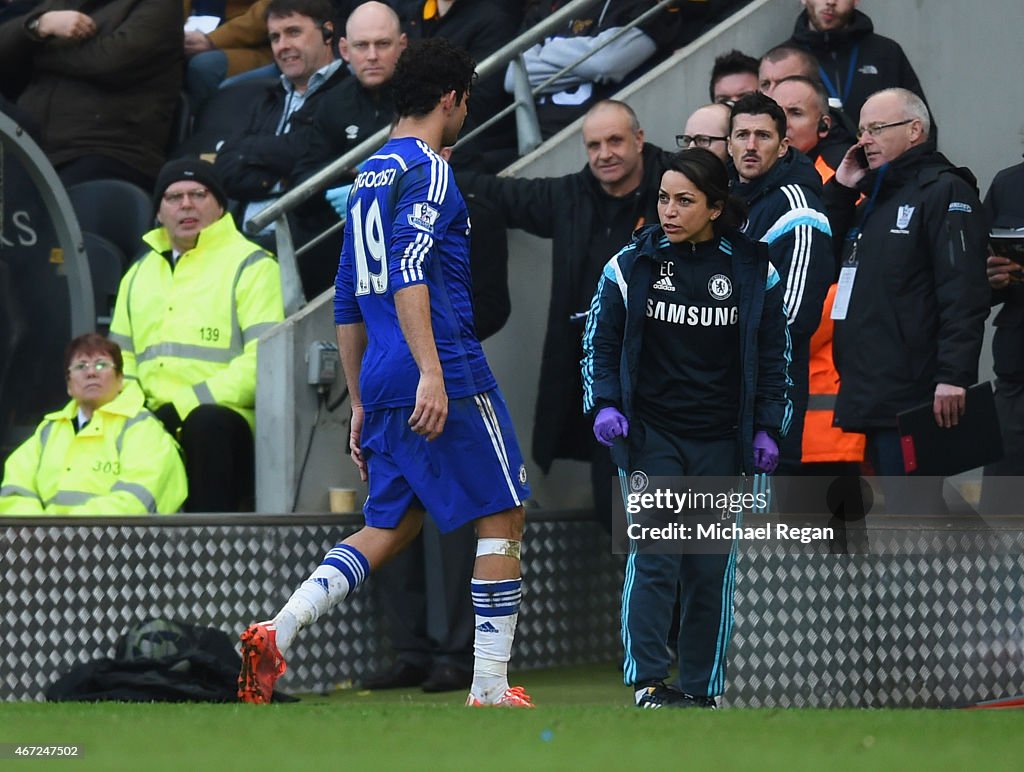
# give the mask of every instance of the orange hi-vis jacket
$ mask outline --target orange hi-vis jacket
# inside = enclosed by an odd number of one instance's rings
[[[839,390],[839,375],[833,363],[832,346],[834,324],[830,317],[838,285],[832,284],[823,303],[821,323],[810,340],[809,379],[809,396],[802,441],[802,463],[811,463],[845,461],[858,462],[863,460],[866,439],[863,434],[845,432],[832,425],[835,400]]]

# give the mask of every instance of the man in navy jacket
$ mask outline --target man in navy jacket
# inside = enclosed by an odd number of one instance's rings
[[[779,475],[793,474],[800,467],[804,414],[807,409],[809,342],[819,323],[823,301],[833,278],[833,251],[830,225],[820,198],[821,187],[820,176],[805,155],[789,148],[785,113],[771,98],[759,93],[741,98],[732,108],[729,145],[734,167],[733,193],[745,201],[749,209],[748,221],[744,231],[750,237],[767,243],[772,264],[777,268],[785,287],[784,298],[793,352],[790,373],[793,384],[789,395],[793,404],[793,423],[780,448]]]

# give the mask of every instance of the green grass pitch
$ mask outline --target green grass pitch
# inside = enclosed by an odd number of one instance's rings
[[[528,688],[538,706],[535,711],[464,709],[461,694],[426,695],[416,690],[371,693],[345,689],[327,696],[306,696],[300,703],[265,706],[194,704],[68,704],[0,703],[0,743],[82,745],[82,759],[25,759],[0,761],[0,769],[203,770],[246,770],[250,772],[289,772],[293,770],[518,770],[581,769],[602,770],[693,769],[732,770],[1020,769],[1024,739],[1024,710],[978,711],[756,709],[638,711],[629,705],[629,694],[613,666],[523,672],[512,679]]]

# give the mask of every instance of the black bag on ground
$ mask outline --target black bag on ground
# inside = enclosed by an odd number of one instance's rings
[[[233,702],[237,700],[237,680],[241,665],[241,658],[229,636],[218,629],[156,619],[133,626],[117,642],[114,659],[104,658],[77,665],[51,685],[45,693],[49,701],[98,701]],[[295,701],[283,693],[274,693],[274,701]]]

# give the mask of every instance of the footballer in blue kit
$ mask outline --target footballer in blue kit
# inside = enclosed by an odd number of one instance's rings
[[[427,511],[444,533],[473,520],[479,538],[471,590],[476,619],[474,675],[467,706],[533,707],[523,688],[508,686],[507,669],[521,598],[520,546],[525,513],[521,503],[529,494],[524,466],[509,414],[475,333],[469,255],[471,225],[466,205],[440,149],[454,144],[464,121],[475,65],[469,55],[442,39],[432,37],[409,46],[398,61],[391,85],[399,119],[389,142],[365,162],[353,184],[335,290],[335,318],[340,352],[352,405],[350,454],[370,488],[364,507],[365,527],[335,546],[273,619],[251,625],[241,636],[243,661],[238,698],[255,704],[271,701],[274,682],[285,672],[284,656],[295,634],[345,598],[377,567],[402,550],[418,534]]]
[[[507,410],[474,331],[469,253],[470,225],[467,207],[446,161],[418,137],[393,138],[364,164],[352,187],[334,302],[336,325],[363,324],[371,331],[361,363],[359,385],[364,415],[360,446],[363,460],[369,465],[370,492],[363,509],[368,525],[393,528],[417,499],[445,533],[476,518],[520,504],[528,494],[524,468]],[[430,298],[430,323],[450,407],[444,431],[430,443],[408,427],[409,408],[415,406],[421,372],[403,334],[393,295],[399,290],[419,284],[427,286]]]

